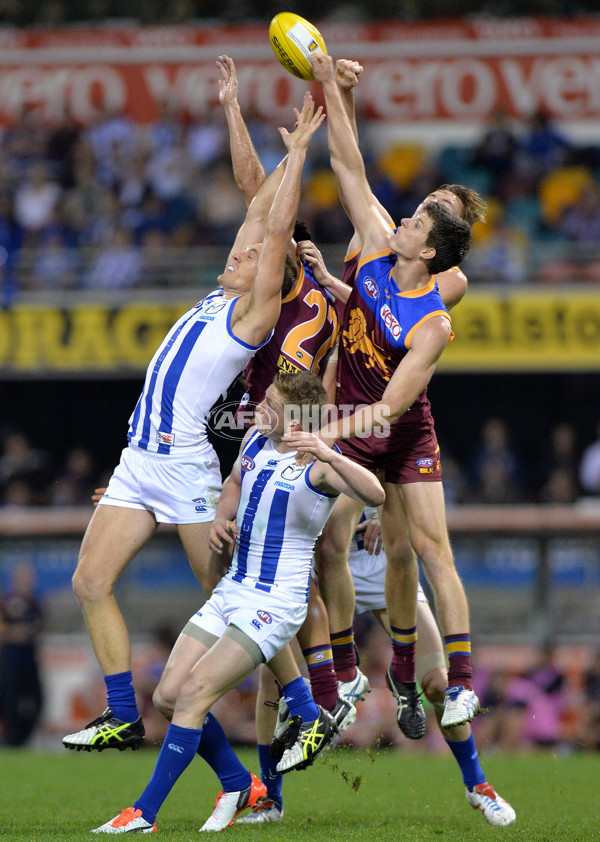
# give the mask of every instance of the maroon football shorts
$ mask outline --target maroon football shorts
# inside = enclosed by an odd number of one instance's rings
[[[414,422],[397,422],[390,427],[389,436],[384,438],[374,437],[344,439],[337,442],[343,454],[374,473],[384,471],[384,481],[396,484],[404,484],[418,482],[442,481],[442,473],[439,448],[432,418],[425,418]]]

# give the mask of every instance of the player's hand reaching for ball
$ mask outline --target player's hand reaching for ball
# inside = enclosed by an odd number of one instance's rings
[[[225,107],[235,105],[237,101],[238,87],[238,80],[235,65],[232,59],[226,55],[220,55],[216,61],[217,66],[221,72],[222,78],[219,82],[219,101]]]
[[[310,60],[313,70],[314,78],[322,84],[335,79],[335,68],[332,57],[328,55],[320,53],[313,53],[310,58]]]
[[[314,134],[321,125],[325,119],[323,107],[321,106],[315,110],[315,104],[311,94],[307,92],[304,97],[302,110],[293,109],[296,116],[296,124],[293,132],[289,133],[283,126],[278,129],[289,153],[295,149],[306,150]]]
[[[342,90],[352,90],[358,83],[359,79],[363,72],[364,68],[357,61],[345,59],[338,59],[336,63],[336,71],[335,76],[338,87]]]

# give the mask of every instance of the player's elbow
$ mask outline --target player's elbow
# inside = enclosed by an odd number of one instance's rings
[[[372,485],[365,496],[365,505],[372,507],[377,507],[383,504],[385,500],[385,492],[378,480],[376,485]]]

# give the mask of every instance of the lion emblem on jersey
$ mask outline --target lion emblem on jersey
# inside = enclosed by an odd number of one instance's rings
[[[365,368],[377,367],[385,380],[389,380],[389,375],[386,363],[391,357],[368,336],[365,314],[358,308],[351,310],[347,329],[342,332],[344,346],[352,355],[360,351],[365,357]]]

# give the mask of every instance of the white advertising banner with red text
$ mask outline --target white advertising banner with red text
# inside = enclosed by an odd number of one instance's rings
[[[542,20],[529,18],[433,24],[318,24],[333,57],[356,58],[366,66],[357,96],[360,107],[369,118],[413,132],[435,130],[437,140],[478,127],[495,106],[503,106],[513,117],[526,117],[539,107],[583,136],[594,137],[600,116],[600,18]],[[20,31],[0,30],[0,124],[9,124],[27,109],[36,108],[44,120],[59,121],[69,111],[80,122],[92,122],[105,108],[123,110],[143,123],[156,117],[161,103],[168,101],[180,107],[192,119],[202,118],[217,107],[218,73],[213,60],[224,51],[236,60],[240,79],[240,100],[244,109],[251,108],[260,117],[272,122],[288,122],[292,107],[298,104],[307,83],[290,76],[275,59],[268,38],[268,20],[263,25],[182,27]]]

